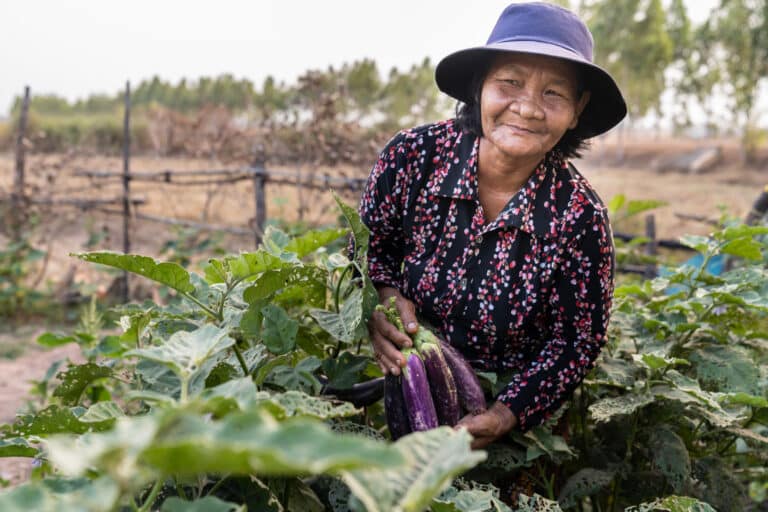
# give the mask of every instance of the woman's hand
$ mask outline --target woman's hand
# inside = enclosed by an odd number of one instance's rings
[[[465,427],[474,438],[471,446],[474,449],[481,449],[495,441],[510,432],[517,424],[517,420],[515,416],[508,407],[500,402],[494,402],[491,408],[480,414],[474,415],[470,414],[461,419],[455,428]]]
[[[406,361],[399,349],[412,346],[412,340],[407,334],[403,333],[387,320],[384,313],[376,311],[372,315],[368,325],[374,352],[377,362],[384,374],[391,373],[399,376],[401,367],[405,366]],[[388,306],[390,297],[395,297],[395,306],[407,332],[414,334],[418,329],[414,303],[407,299],[396,289],[392,287],[383,287],[379,289],[379,302]]]

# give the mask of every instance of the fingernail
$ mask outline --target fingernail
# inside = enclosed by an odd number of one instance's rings
[[[396,367],[392,367],[391,366],[390,371],[393,375],[398,375],[399,373],[398,369]]]
[[[404,345],[407,347],[412,347],[412,345],[413,345],[411,341],[406,341]]]
[[[414,322],[410,322],[407,327],[408,327],[409,330],[412,330],[416,328],[417,326],[418,325]]]

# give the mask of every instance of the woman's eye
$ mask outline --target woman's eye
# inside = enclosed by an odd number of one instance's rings
[[[562,97],[564,97],[564,95],[560,92],[556,90],[550,89],[546,91],[547,96],[548,95],[552,95]]]
[[[519,80],[515,79],[504,79],[503,82],[507,83],[507,84],[515,86],[519,86],[520,84]]]

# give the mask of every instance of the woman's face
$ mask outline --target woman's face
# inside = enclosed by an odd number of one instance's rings
[[[510,158],[531,158],[540,159],[555,146],[567,130],[575,128],[578,122],[578,118],[589,99],[589,93],[578,94],[578,75],[575,66],[561,59],[525,54],[504,54],[496,59],[486,76],[481,89],[480,107],[483,136],[499,151]]]

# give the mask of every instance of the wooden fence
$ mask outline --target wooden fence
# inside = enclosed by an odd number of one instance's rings
[[[256,158],[249,166],[233,168],[189,170],[135,171],[131,169],[131,92],[130,83],[126,83],[125,91],[123,133],[122,172],[93,169],[81,169],[75,172],[75,176],[87,177],[92,180],[122,183],[122,194],[116,197],[96,199],[90,198],[73,198],[46,200],[29,198],[25,193],[25,138],[30,99],[30,88],[26,86],[21,111],[16,148],[16,166],[11,197],[13,221],[13,234],[18,238],[20,228],[24,223],[26,206],[32,204],[63,205],[75,206],[83,210],[93,210],[112,215],[122,215],[122,230],[123,252],[131,253],[131,230],[133,220],[142,220],[252,237],[256,247],[260,244],[267,219],[267,184],[286,185],[313,190],[362,191],[366,179],[300,173],[266,169],[264,163]],[[183,187],[231,184],[250,180],[253,184],[253,224],[247,227],[219,225],[148,214],[137,211],[138,207],[146,203],[146,199],[132,195],[131,186],[132,182],[153,182]],[[676,241],[657,240],[655,230],[655,218],[651,215],[646,218],[646,254],[655,255],[657,247],[684,250],[691,250]],[[623,266],[619,271],[640,274],[650,278],[656,271],[654,265]],[[616,239],[631,240],[635,235],[615,233]],[[128,279],[126,272],[122,289],[127,300],[128,294]]]

